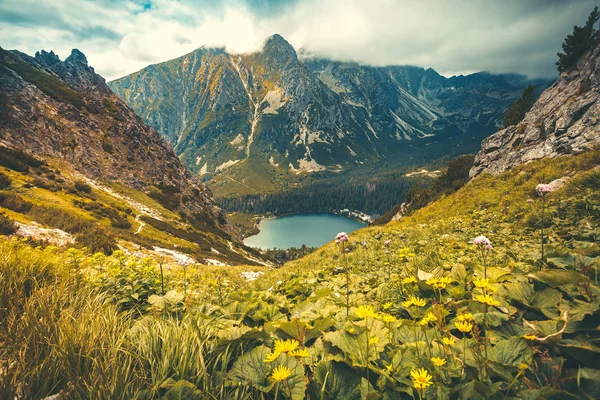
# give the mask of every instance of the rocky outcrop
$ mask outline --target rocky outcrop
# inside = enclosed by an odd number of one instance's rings
[[[562,73],[558,80],[542,94],[521,123],[502,130],[483,141],[481,150],[477,155],[470,173],[471,178],[486,171],[496,175],[512,167],[532,160],[568,154],[576,154],[600,145],[600,44],[579,60],[575,69]]]
[[[75,170],[89,178],[101,182],[118,182],[153,194],[162,201],[168,201],[172,208],[200,220],[226,238],[235,232],[227,222],[222,211],[215,203],[209,190],[193,176],[154,129],[145,124],[129,107],[106,86],[104,79],[95,73],[82,53],[76,50],[63,62],[52,52],[39,52],[33,57],[0,49],[0,145],[17,148],[39,157],[69,163]]]

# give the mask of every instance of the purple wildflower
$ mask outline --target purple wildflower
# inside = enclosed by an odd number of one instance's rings
[[[491,241],[486,237],[481,235],[481,236],[476,237],[473,241],[473,244],[480,246],[490,246],[491,248]]]
[[[335,242],[338,243],[348,242],[349,240],[348,236],[346,232],[341,232],[336,235]]]
[[[536,186],[536,190],[539,194],[544,195],[553,191],[553,187],[551,185],[547,184],[539,184]]]

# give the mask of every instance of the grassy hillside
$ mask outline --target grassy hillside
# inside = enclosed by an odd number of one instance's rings
[[[275,270],[253,269],[265,273],[250,283],[245,277],[250,269],[207,267],[165,270],[164,291],[159,267],[153,259],[140,260],[117,253],[110,257],[53,249],[32,249],[17,241],[0,241],[0,322],[0,394],[0,398],[38,398],[61,392],[66,398],[215,399],[313,399],[356,399],[451,398],[475,399],[600,398],[599,330],[598,239],[600,216],[600,151],[531,163],[496,177],[482,176],[401,221],[357,231],[343,244],[331,243],[308,256]],[[565,177],[544,199],[544,220],[541,216],[542,199],[535,191],[537,183],[547,183]],[[492,249],[472,243],[481,234],[491,241]],[[545,257],[541,257],[540,228],[545,226]]]
[[[226,263],[247,264],[248,260],[261,258],[253,249],[234,250],[226,238],[222,238],[220,232],[213,231],[206,221],[194,220],[184,214],[176,213],[169,202],[170,198],[157,187],[148,193],[118,184],[89,180],[75,172],[64,163],[58,160],[47,162],[28,156],[24,153],[2,147],[0,151],[0,177],[6,184],[0,184],[0,213],[18,223],[13,229],[18,236],[29,238],[40,243],[67,244],[87,248],[92,251],[102,251],[109,254],[120,247],[129,251],[147,255],[160,256],[175,262],[180,258],[189,258],[204,262],[208,259]]]

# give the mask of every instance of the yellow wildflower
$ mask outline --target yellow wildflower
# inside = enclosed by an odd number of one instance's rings
[[[442,342],[446,345],[449,346],[453,346],[456,342],[456,338],[452,336],[448,337],[446,337],[442,338]]]
[[[527,339],[528,340],[536,340],[537,338],[538,337],[534,334],[526,334],[522,336],[524,337],[523,338]]]
[[[403,302],[402,305],[405,309],[413,305],[420,307],[421,307],[425,306],[426,302],[426,300],[425,299],[421,299],[415,296],[411,296],[408,300]]]
[[[393,305],[393,303],[392,302],[388,302],[384,304],[383,304],[382,308],[385,310],[386,310],[392,307]]]
[[[490,286],[489,281],[488,279],[484,278],[477,278],[473,280],[473,283],[477,288],[484,289],[488,288]]]
[[[458,321],[469,321],[473,319],[473,315],[470,313],[463,313],[465,314],[458,315],[456,319]]]
[[[442,283],[446,284],[447,285],[451,283],[452,283],[452,279],[450,277],[446,276],[446,277],[439,278],[439,282]]]
[[[429,323],[438,321],[437,320],[437,318],[433,312],[429,311],[426,315],[419,323],[422,326],[428,325]]]
[[[527,370],[529,367],[529,365],[525,363],[520,363],[519,368],[522,370]]]
[[[464,333],[470,332],[472,330],[473,326],[474,325],[470,323],[465,321],[458,321],[454,323],[456,324],[455,325],[458,330]]]
[[[431,360],[434,365],[438,367],[439,367],[443,366],[446,362],[447,361],[443,358],[436,357],[432,357]]]
[[[426,283],[431,286],[434,286],[438,284],[439,280],[436,278],[431,278],[427,280],[426,279]]]
[[[299,346],[299,342],[293,339],[289,339],[284,341],[282,340],[276,340],[275,345],[275,353],[286,353],[294,351]]]
[[[300,349],[287,353],[292,357],[298,357],[302,358],[311,356],[310,355],[309,352],[305,349]]]
[[[410,373],[413,384],[416,389],[424,389],[433,384],[431,381],[432,377],[425,368],[415,369],[413,368]]]
[[[263,362],[268,363],[270,363],[274,361],[279,357],[280,353],[279,353],[273,352],[275,353],[268,353],[263,361]]]
[[[383,314],[382,317],[383,322],[384,322],[388,323],[397,321],[396,317],[393,316],[388,314]]]
[[[415,283],[417,282],[417,279],[413,276],[409,276],[411,277],[407,277],[402,280],[402,284],[406,284]]]
[[[476,301],[494,307],[500,306],[500,302],[494,299],[491,295],[487,294],[485,295],[480,295],[476,296]]]
[[[359,318],[363,318],[365,319],[369,317],[373,318],[377,318],[377,314],[371,306],[360,306],[359,308],[355,310],[355,315],[359,317]]]
[[[452,279],[448,277],[443,277],[439,278],[431,278],[425,282],[436,289],[445,289],[449,283],[450,284],[452,281]]]
[[[291,377],[291,370],[286,366],[280,365],[280,366],[274,369],[271,378],[278,382],[286,380],[290,375]]]
[[[379,337],[376,336],[370,339],[369,340],[369,344],[377,344],[379,341]]]
[[[355,332],[355,328],[353,327],[352,327],[348,329],[348,332],[352,334],[356,333]]]

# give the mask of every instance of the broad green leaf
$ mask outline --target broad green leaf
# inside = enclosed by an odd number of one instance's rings
[[[380,398],[380,394],[376,391],[368,380],[362,377],[360,387],[361,396],[361,400],[376,400]]]
[[[519,366],[520,363],[525,362],[531,358],[531,349],[525,341],[524,339],[518,337],[514,337],[509,339],[499,341],[496,345],[492,347],[490,358],[494,361],[502,365],[509,366]]]
[[[202,400],[204,396],[202,392],[193,384],[187,381],[183,380],[179,380],[168,390],[162,398],[162,400]]]
[[[352,334],[345,330],[341,331],[330,332],[325,335],[324,339],[343,351],[352,361],[354,366],[363,367],[367,366],[368,361],[372,362],[378,359],[380,354],[389,342],[389,331],[380,320],[367,319],[365,328],[359,332]]]
[[[324,400],[357,400],[361,399],[361,393],[360,389],[361,381],[361,375],[346,364],[330,361],[320,361],[315,368],[314,379],[317,384],[315,388],[318,392],[315,397]]]
[[[546,284],[554,288],[566,285],[573,284],[578,284],[587,280],[587,278],[581,274],[577,272],[568,270],[562,270],[554,269],[552,270],[541,271],[529,274],[528,277]]]
[[[270,376],[272,364],[264,362],[266,355],[272,351],[265,346],[261,345],[240,356],[235,362],[228,374],[229,379],[236,384],[245,385],[249,384],[262,391],[268,392],[273,386],[273,382],[269,381],[268,376]]]

